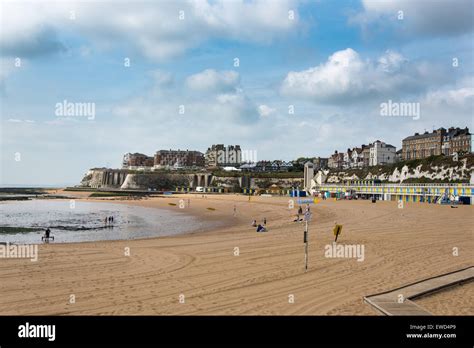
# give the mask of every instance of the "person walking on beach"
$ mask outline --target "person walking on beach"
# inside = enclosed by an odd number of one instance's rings
[[[300,205],[297,213],[297,221],[300,221],[300,215],[304,214],[303,213],[302,208]]]
[[[255,227],[257,226],[257,223],[255,219],[254,219],[252,223],[252,226]]]
[[[233,211],[233,215],[235,218],[236,214],[236,206],[234,203]]]
[[[44,236],[41,237],[42,241],[46,242],[44,243],[49,243],[49,241],[50,239],[54,240],[54,237],[50,237],[50,232],[51,232],[49,228],[46,228]]]
[[[264,216],[263,223],[264,227],[265,226],[267,222],[266,218]]]
[[[108,223],[108,217],[105,217],[105,221],[104,222],[106,226]]]

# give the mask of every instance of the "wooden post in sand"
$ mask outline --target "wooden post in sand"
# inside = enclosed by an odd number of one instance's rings
[[[308,267],[308,222],[306,219],[305,226],[304,236],[305,250],[305,272],[307,271]]]
[[[312,219],[311,218],[312,214],[307,210],[304,215],[305,225],[304,237],[305,249],[305,272],[307,271],[308,267],[308,262],[309,258],[308,251],[308,221]]]

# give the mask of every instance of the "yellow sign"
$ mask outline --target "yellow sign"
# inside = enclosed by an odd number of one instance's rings
[[[333,230],[333,232],[335,236],[335,242],[337,242],[337,240],[342,231],[342,225],[338,225],[336,224]]]
[[[333,232],[336,237],[341,234],[342,230],[343,225],[342,227],[342,225],[338,225],[336,224],[333,230]]]

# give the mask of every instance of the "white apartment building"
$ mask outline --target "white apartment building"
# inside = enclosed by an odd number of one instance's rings
[[[364,164],[363,161],[363,149],[361,148],[357,148],[357,147],[352,149],[351,162],[350,168],[362,168]]]
[[[373,145],[370,149],[369,166],[383,165],[388,164],[395,163],[396,159],[396,148],[393,146],[377,140],[373,144]]]
[[[348,148],[346,152],[344,153],[343,162],[343,169],[347,169],[351,167],[352,155],[352,150]]]

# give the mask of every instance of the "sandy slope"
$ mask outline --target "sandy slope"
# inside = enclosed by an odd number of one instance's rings
[[[425,278],[471,265],[473,258],[473,206],[461,206],[456,209],[440,205],[406,204],[404,209],[398,209],[396,202],[340,201],[327,200],[312,206],[314,217],[310,225],[309,272],[304,272],[303,224],[291,222],[296,211],[288,209],[288,197],[252,197],[251,203],[246,196],[228,195],[189,196],[184,195],[123,203],[179,210],[178,206],[169,206],[191,196],[191,206],[180,210],[203,218],[224,221],[229,227],[179,236],[142,240],[89,243],[40,245],[38,263],[19,259],[0,259],[0,314],[212,314],[316,314],[320,315],[377,314],[361,300],[366,295],[397,287]],[[365,244],[365,261],[324,257],[324,246],[333,241],[332,228],[336,221],[344,226],[340,244]],[[257,234],[250,226],[251,220],[267,218],[270,232]],[[429,310],[436,311],[444,305],[431,301]],[[471,291],[462,303],[474,303],[474,296]],[[453,314],[466,313],[465,309],[455,309],[457,301],[453,301]],[[459,256],[453,256],[453,247],[459,248]],[[240,256],[234,256],[234,247],[239,247]],[[75,295],[75,304],[69,303],[71,293]],[[124,256],[124,248],[130,248],[130,256]],[[185,296],[183,304],[179,302],[180,293]],[[289,295],[294,295],[294,303],[289,303]],[[234,204],[238,215],[233,217]]]

